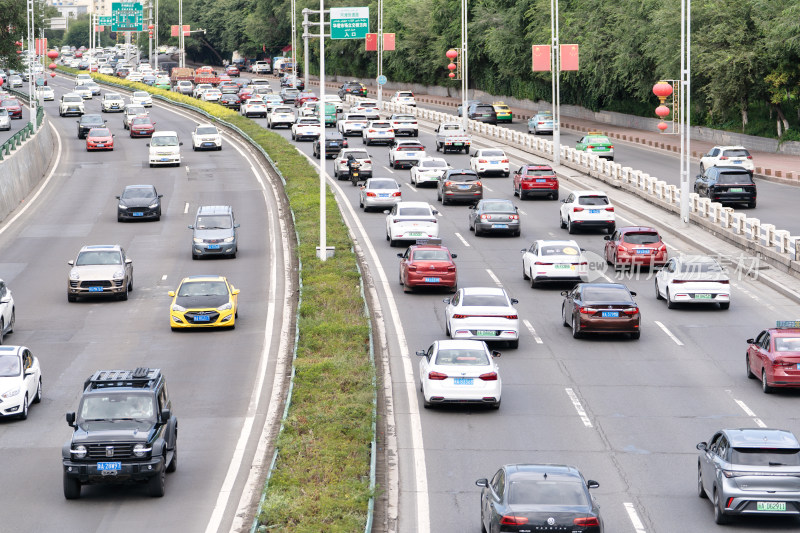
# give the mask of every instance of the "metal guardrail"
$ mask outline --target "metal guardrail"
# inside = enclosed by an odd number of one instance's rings
[[[28,139],[34,132],[33,124],[30,120],[29,122],[5,141],[0,147],[0,161],[3,161],[5,157],[9,156],[13,151],[20,147],[22,143]],[[37,130],[42,125],[44,118],[44,110],[42,106],[37,106],[36,120]],[[29,104],[29,98],[27,94],[13,89],[8,89],[8,92],[18,98],[23,100]]]

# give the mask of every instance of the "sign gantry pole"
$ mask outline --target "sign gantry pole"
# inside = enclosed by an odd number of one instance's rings
[[[327,149],[325,143],[325,118],[326,114],[325,91],[325,17],[324,0],[320,0],[320,58],[319,62],[320,68],[320,105],[318,106],[320,123],[319,150],[321,154],[321,162],[319,166],[320,196],[320,243],[319,256],[322,261],[326,261],[327,257],[326,222],[326,200],[325,163],[327,156]]]

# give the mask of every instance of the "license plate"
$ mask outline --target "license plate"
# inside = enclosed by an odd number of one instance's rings
[[[546,181],[546,179],[536,179],[536,183],[545,183]]]
[[[102,472],[111,471],[121,471],[121,462],[97,462],[97,470]]]
[[[384,132],[382,131],[377,133],[380,135],[386,135],[387,133],[388,132]]]
[[[741,160],[735,160],[734,159],[733,164],[741,164],[744,162]]]
[[[617,311],[601,311],[601,316],[605,318],[615,318],[619,317],[619,312]]]
[[[204,141],[203,146],[214,146],[214,143],[212,142],[205,142]]]
[[[207,249],[213,250],[216,249],[220,249],[220,245],[216,244],[209,244],[208,246],[207,244]]]
[[[555,265],[556,270],[557,269],[570,269],[574,268],[574,266],[569,264],[559,264]]]
[[[440,282],[440,278],[436,277],[425,277],[424,280],[425,282],[430,283],[436,283]]]
[[[473,379],[475,378],[454,378],[454,384],[457,385],[473,385]]]
[[[387,193],[380,193],[379,196],[380,197],[382,198],[389,197],[389,194]]]
[[[757,511],[786,511],[786,502],[757,502]]]
[[[736,193],[740,193],[744,192],[744,189],[742,188],[731,188],[727,191],[730,192]]]
[[[695,294],[694,297],[696,299],[712,299],[712,294]]]
[[[169,161],[169,158],[160,158],[159,161],[161,162],[165,162]]]
[[[478,336],[482,336],[489,337],[489,336],[493,337],[497,335],[495,330],[477,330],[476,335]]]
[[[88,288],[89,292],[103,292],[103,287],[99,286],[92,286]]]
[[[416,237],[423,236],[423,233],[421,232],[409,232],[408,235],[412,237]]]
[[[459,185],[459,189],[462,190],[469,190],[471,187],[471,185]]]
[[[210,318],[212,318],[208,315],[197,315],[193,317],[194,322],[210,322]]]
[[[601,210],[591,209],[589,211],[590,214],[599,214]]]
[[[507,229],[509,225],[505,224],[493,224],[492,227],[496,229]]]
[[[101,143],[99,143],[98,142],[97,147],[105,147],[105,144]]]
[[[645,254],[649,254],[651,250],[647,249],[636,249],[636,254],[642,255]]]
[[[134,212],[133,211],[132,216],[136,217],[140,217],[144,215],[144,213],[142,212]]]
[[[453,146],[463,146],[463,143],[459,142],[455,143],[453,143]]]
[[[408,157],[414,157],[415,155],[415,153],[414,152],[408,153],[408,152],[404,154]]]

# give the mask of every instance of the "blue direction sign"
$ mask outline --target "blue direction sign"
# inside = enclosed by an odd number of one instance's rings
[[[143,31],[143,8],[141,3],[119,2],[112,2],[112,14],[111,31],[137,31]]]
[[[369,29],[369,7],[353,7],[351,8],[330,8],[330,17],[331,39],[364,39]]]

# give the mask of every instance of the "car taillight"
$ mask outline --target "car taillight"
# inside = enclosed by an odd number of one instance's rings
[[[450,181],[448,181],[444,183],[445,188],[446,187],[450,187],[452,184],[452,182]]]
[[[552,265],[555,263],[543,262],[538,261],[533,264],[538,265],[545,265],[547,266]]]
[[[752,156],[748,155],[747,158],[748,159],[752,159]]]
[[[468,315],[460,314],[454,314],[452,318],[457,319],[461,319],[468,318]]]
[[[491,219],[491,215],[485,214],[483,214],[479,217],[483,220],[487,220]]]
[[[721,155],[720,160],[727,160],[730,159],[726,156],[722,156]]]
[[[365,159],[363,163],[366,164],[371,164],[371,160],[367,159],[366,161]]]
[[[595,517],[586,517],[584,518],[575,518],[573,521],[574,525],[578,526],[589,527],[599,527],[599,520]]]
[[[393,219],[393,223],[399,223],[402,221],[399,219]]]
[[[610,212],[614,212],[614,207],[606,207],[605,210]]]
[[[582,306],[579,308],[579,312],[583,314],[591,314],[597,312],[594,308]]]
[[[610,150],[614,148],[614,145],[609,145],[608,147]]]
[[[518,319],[518,315],[514,314],[510,315],[506,315],[500,317],[502,318],[505,318],[510,320],[514,320]]]
[[[371,192],[367,192],[366,195],[368,197],[376,197],[376,193]]]
[[[346,164],[347,162],[347,160],[345,159],[339,160],[339,163],[342,164]]]
[[[639,308],[637,307],[632,307],[634,308],[629,308],[623,309],[623,313],[627,315],[631,315],[635,314],[639,312]]]
[[[573,212],[580,212],[584,210],[584,208],[580,207],[573,207]]]
[[[368,131],[369,133],[373,133],[377,131],[378,130],[370,129]]]
[[[476,181],[475,184],[475,186],[480,187],[482,187],[482,183],[480,181]]]
[[[479,159],[478,162],[481,163],[488,163],[488,160],[484,159]]]
[[[399,197],[401,196],[401,192],[399,191],[392,193],[393,198],[394,197]]]
[[[627,253],[628,251],[629,250],[625,247],[620,245],[619,247],[618,245],[618,252],[623,252]]]
[[[689,280],[672,280],[672,283],[675,284],[681,284],[686,283],[691,281]]]
[[[593,149],[596,147],[593,145],[589,145],[588,144],[587,149]]]
[[[479,378],[480,379],[484,381],[495,381],[499,378],[496,372],[491,372],[489,373],[485,373],[480,375]]]
[[[728,284],[730,283],[729,280],[717,280],[718,283],[723,284]]]
[[[500,161],[502,162],[500,163],[509,163],[509,159],[504,159]]]
[[[456,267],[451,265],[452,266],[448,266],[447,270],[449,271],[447,272],[454,272],[456,271]]]
[[[514,214],[509,216],[509,218],[512,220],[517,220],[519,219],[519,215]]]
[[[433,380],[442,380],[447,379],[447,375],[443,373],[432,371],[428,373],[428,379]]]
[[[523,525],[528,523],[528,518],[524,517],[518,517],[512,514],[513,515],[505,515],[501,517],[500,522],[501,525]]]
[[[408,267],[409,272],[410,271],[412,271],[416,272],[417,270],[417,266],[412,265]]]

